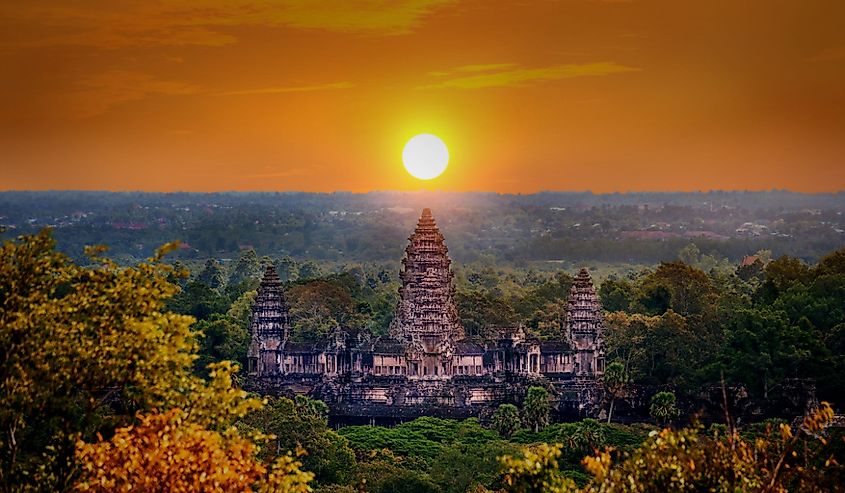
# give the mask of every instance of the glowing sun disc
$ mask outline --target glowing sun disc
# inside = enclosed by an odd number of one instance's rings
[[[447,166],[449,158],[449,153],[447,148],[441,139],[434,135],[430,134],[419,134],[410,139],[404,147],[402,156],[404,165],[407,171],[413,176],[419,179],[428,180],[435,178],[444,172]]]

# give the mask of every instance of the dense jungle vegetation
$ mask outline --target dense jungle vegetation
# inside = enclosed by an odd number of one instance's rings
[[[325,404],[305,398],[261,398],[239,391],[238,363],[245,357],[250,306],[264,265],[274,263],[284,279],[297,340],[316,340],[337,325],[353,332],[385,333],[395,307],[401,245],[416,218],[412,212],[389,258],[321,259],[254,245],[207,257],[172,244],[142,261],[118,247],[113,261],[102,248],[88,248],[84,256],[66,243],[61,229],[12,238],[37,224],[5,231],[0,266],[0,491],[212,491],[427,492],[502,491],[836,491],[844,481],[845,444],[836,414],[841,414],[845,365],[845,249],[833,240],[828,251],[790,256],[750,237],[743,252],[727,256],[684,237],[678,244],[659,242],[658,263],[617,268],[584,262],[592,270],[606,314],[608,419],[553,424],[545,388],[533,387],[520,407],[505,403],[488,419],[452,420],[421,418],[392,427],[351,426],[331,428]],[[492,261],[499,253],[455,263],[458,302],[462,321],[471,337],[483,339],[492,325],[521,324],[539,338],[558,338],[573,270],[568,265]],[[714,387],[745,392],[744,421],[717,419],[700,408],[701,396]],[[821,404],[801,420],[784,413],[797,392],[814,386]],[[625,407],[626,393],[636,387],[651,391],[645,417]]]

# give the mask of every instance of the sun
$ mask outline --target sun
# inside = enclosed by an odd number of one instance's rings
[[[449,157],[448,149],[442,140],[436,136],[431,134],[419,134],[410,139],[404,147],[402,155],[404,166],[411,175],[419,179],[428,180],[435,178],[443,173],[448,165]]]

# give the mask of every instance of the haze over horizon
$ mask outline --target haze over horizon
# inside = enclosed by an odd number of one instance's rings
[[[260,0],[120,2],[50,0],[0,5],[0,190],[56,189],[168,191],[302,191],[309,192],[397,190],[493,191],[501,193],[532,193],[544,190],[607,192],[788,189],[803,192],[845,191],[845,3],[829,0],[798,2],[690,2],[631,0],[511,1],[449,0],[270,2]],[[402,168],[401,148],[411,135],[431,132],[447,143],[451,157],[446,173],[428,183],[415,180]]]

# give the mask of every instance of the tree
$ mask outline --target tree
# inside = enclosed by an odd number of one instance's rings
[[[509,304],[502,299],[493,296],[488,293],[479,291],[470,292],[458,292],[456,299],[462,323],[468,336],[490,337],[490,329],[511,325],[516,321],[516,314]]]
[[[785,493],[789,491],[834,491],[840,489],[842,468],[838,463],[842,458],[842,447],[830,446],[827,438],[829,431],[823,431],[833,418],[833,410],[824,402],[821,407],[803,419],[800,427],[794,428],[786,424],[768,428],[761,436],[746,438],[734,431],[711,439],[701,433],[700,426],[679,430],[665,429],[659,432],[652,432],[647,440],[632,452],[619,455],[610,450],[602,451],[584,459],[585,468],[595,476],[581,491],[585,493],[614,492],[674,491],[693,492],[703,491],[724,492],[749,491]]]
[[[558,460],[561,455],[561,444],[550,445],[542,443],[533,447],[526,448],[523,452],[521,457],[506,455],[501,458],[503,478],[505,486],[505,491],[516,493],[563,493],[576,490],[576,485],[572,480],[565,477],[561,472],[558,465]]]
[[[639,314],[629,315],[623,312],[612,313],[606,317],[607,331],[605,338],[607,354],[612,357],[624,361],[629,378],[649,384],[670,384],[684,388],[693,387],[697,373],[708,363],[717,358],[720,343],[704,343],[708,330],[691,330],[688,319],[670,309],[659,316],[648,316]],[[700,317],[689,317],[693,320],[700,320]]]
[[[824,256],[815,268],[813,273],[816,277],[826,275],[840,275],[845,274],[845,248],[841,248]]]
[[[81,477],[76,486],[77,490],[98,492],[127,491],[197,491],[218,492],[259,490],[268,492],[303,493],[310,491],[308,484],[314,474],[301,471],[301,463],[289,454],[280,457],[268,468],[256,458],[257,446],[232,430],[221,433],[186,420],[185,412],[175,409],[163,414],[140,415],[137,425],[118,429],[112,439],[91,444],[79,441],[77,445],[77,457],[81,464]]]
[[[197,369],[204,369],[208,364],[225,360],[242,363],[245,359],[248,345],[250,340],[247,328],[236,320],[226,315],[214,315],[208,320],[200,320],[193,326],[201,343],[198,351],[199,357],[195,365]]]
[[[295,260],[288,256],[285,256],[278,259],[274,264],[278,274],[282,282],[295,281],[298,276],[299,269]]]
[[[810,326],[801,323],[791,324],[786,313],[765,307],[757,309],[744,309],[734,312],[726,322],[725,330],[727,339],[722,351],[722,362],[726,373],[731,381],[744,383],[753,395],[769,400],[773,393],[786,379],[801,376],[821,376],[829,370],[822,367],[814,371],[818,363],[817,359],[824,359],[825,351],[821,336]],[[805,297],[804,305],[805,309],[813,303]]]
[[[355,483],[362,485],[361,489],[373,493],[436,493],[441,490],[429,479],[427,475],[405,464],[410,461],[406,458],[394,454],[388,449],[371,452],[356,470]]]
[[[544,387],[529,387],[523,407],[523,422],[527,428],[533,429],[535,433],[549,424],[551,407],[549,401],[549,396],[548,392]]]
[[[606,367],[603,377],[603,383],[606,391],[610,396],[610,405],[608,413],[607,423],[611,423],[616,398],[620,395],[629,382],[629,376],[624,364],[618,361],[614,361]]]
[[[795,283],[808,284],[811,278],[810,268],[805,263],[799,259],[787,256],[782,256],[768,263],[765,269],[764,281],[760,288],[760,293],[762,293],[764,300],[771,302]]]
[[[528,323],[529,327],[536,329],[535,334],[542,339],[548,340],[560,339],[563,335],[563,324],[566,316],[567,302],[564,298],[552,302],[548,302],[534,311]]]
[[[674,393],[670,392],[660,392],[651,397],[649,410],[650,416],[659,423],[664,424],[668,423],[679,416],[680,412],[676,405],[676,397]]]
[[[357,305],[351,293],[338,280],[328,279],[311,280],[291,287],[286,293],[289,302],[295,337],[301,340],[316,340],[324,336],[336,327],[340,326],[349,330],[358,330],[365,326],[367,317],[357,311]]]
[[[591,476],[580,489],[560,471],[561,445],[541,444],[523,449],[522,456],[503,455],[501,471],[505,491],[524,493],[536,492],[635,493],[658,491],[687,492],[709,491],[726,493],[740,491],[783,493],[790,491],[839,491],[843,474],[841,436],[828,427],[835,416],[828,402],[823,404],[804,418],[796,428],[784,423],[774,426],[769,425],[762,434],[748,437],[732,431],[712,437],[702,434],[700,425],[678,430],[652,431],[644,442],[631,451],[608,449],[595,451],[594,455],[585,457],[582,463]]]
[[[208,259],[205,264],[204,268],[197,277],[197,281],[202,283],[211,288],[218,290],[224,287],[225,283],[225,273],[222,266],[220,264],[216,259]]]
[[[196,281],[188,283],[180,292],[168,300],[166,305],[168,309],[181,314],[190,315],[199,320],[207,319],[215,314],[224,314],[229,308],[229,302],[228,298],[222,295],[215,290],[203,283]]]
[[[650,314],[659,315],[670,309],[684,316],[702,313],[711,308],[716,299],[715,291],[707,275],[700,270],[680,262],[664,262],[655,271],[643,280],[640,302]]]
[[[314,473],[317,481],[322,484],[341,483],[349,479],[355,466],[355,457],[348,440],[329,428],[327,420],[328,407],[322,401],[310,399],[304,396],[298,396],[293,400],[282,397],[276,398],[268,398],[266,406],[249,414],[243,418],[242,425],[249,429],[253,429],[265,434],[274,435],[275,439],[263,448],[260,455],[269,462],[300,446],[308,452],[301,460],[305,469]]]
[[[501,436],[505,438],[509,437],[521,427],[521,422],[518,408],[512,404],[501,404],[494,413],[492,417],[491,426]]]
[[[248,328],[250,323],[250,319],[255,298],[257,294],[257,290],[251,290],[244,293],[234,301],[227,312],[227,315],[246,328]]]
[[[312,261],[309,260],[299,264],[298,268],[297,279],[306,280],[314,279],[320,277],[322,273],[319,265]]]
[[[87,249],[93,268],[81,268],[53,250],[55,245],[47,231],[3,244],[0,259],[0,299],[5,300],[0,315],[0,345],[4,350],[0,365],[0,447],[0,486],[5,491],[37,486],[45,490],[65,490],[72,487],[80,461],[97,456],[92,462],[85,462],[86,478],[121,476],[121,464],[98,459],[112,453],[85,445],[103,443],[98,435],[110,435],[116,428],[130,434],[136,420],[153,428],[172,419],[188,425],[187,433],[196,438],[195,445],[214,442],[216,432],[231,444],[245,444],[235,429],[230,428],[232,421],[261,406],[261,402],[233,387],[232,376],[238,368],[226,362],[210,365],[207,381],[194,376],[192,369],[197,344],[190,328],[193,318],[164,311],[164,302],[179,289],[166,280],[173,269],[161,262],[162,256],[176,245],[169,245],[147,261],[132,267],[121,267],[100,255],[104,248]],[[239,461],[239,446],[218,448],[220,454],[235,453],[232,457],[214,459]],[[118,447],[123,434],[110,445]],[[155,417],[159,412],[168,417]]]
[[[603,309],[610,312],[621,311],[628,311],[636,298],[636,292],[635,287],[631,282],[626,279],[616,279],[611,277],[602,282],[598,292]]]
[[[594,419],[586,418],[574,424],[566,440],[566,445],[571,449],[587,452],[598,449],[604,446],[607,436],[605,427],[598,421]]]
[[[456,443],[444,447],[438,456],[433,459],[430,471],[430,475],[433,482],[438,485],[443,493],[462,493],[474,491],[485,491],[480,488],[487,488],[496,489],[500,466],[498,458],[504,455],[517,453],[519,448],[504,441],[492,441],[483,445]]]
[[[250,248],[241,254],[236,263],[229,278],[228,285],[235,286],[248,281],[256,281],[260,277],[261,271],[261,266],[260,261],[255,251]]]

